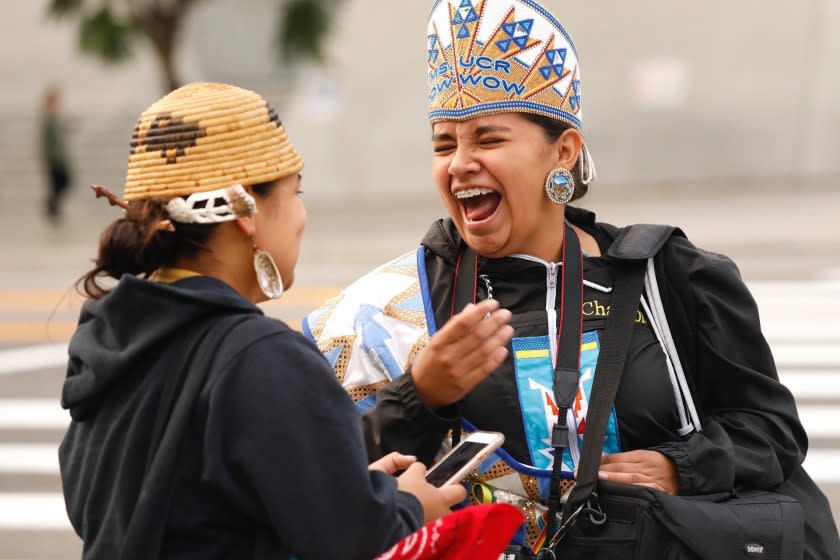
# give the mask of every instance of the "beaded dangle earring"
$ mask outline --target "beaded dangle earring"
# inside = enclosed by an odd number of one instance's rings
[[[560,205],[568,203],[574,195],[575,185],[573,177],[569,171],[564,168],[556,168],[549,173],[545,182],[545,191],[549,199],[554,203]]]
[[[278,299],[284,294],[284,285],[279,271],[273,259],[269,253],[259,249],[252,235],[251,239],[254,253],[254,267],[260,288],[265,295],[271,299]]]

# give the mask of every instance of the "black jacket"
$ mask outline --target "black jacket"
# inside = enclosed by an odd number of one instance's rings
[[[139,491],[164,377],[171,374],[177,356],[196,344],[196,326],[236,315],[250,319],[248,333],[259,332],[245,341],[239,325],[222,342],[186,430],[175,473],[176,487],[166,526],[162,557],[198,559],[253,558],[257,535],[269,534],[279,557],[369,559],[421,526],[424,512],[415,497],[397,490],[394,477],[380,472],[369,472],[361,432],[345,430],[358,422],[358,414],[315,346],[281,322],[269,318],[224,283],[208,277],[191,277],[168,286],[126,276],[108,296],[84,304],[78,328],[70,343],[70,360],[61,402],[73,419],[59,451],[65,500],[72,525],[84,541],[84,559],[115,559]]]
[[[670,457],[677,467],[681,494],[710,493],[740,487],[767,489],[777,486],[799,466],[807,450],[807,438],[800,424],[792,395],[778,380],[772,355],[760,329],[756,305],[730,259],[697,248],[678,233],[667,242],[654,261],[666,313],[703,427],[701,431],[683,437],[668,428],[675,398],[663,375],[649,373],[658,367],[656,353],[646,327],[637,323],[631,352],[615,402],[624,450],[644,448],[658,450]],[[458,413],[456,406],[434,412],[425,407],[415,393],[410,375],[403,375],[379,392],[377,406],[362,418],[370,457],[394,450],[418,454],[423,461],[431,461]],[[524,458],[520,414],[508,413],[518,407],[509,361],[472,391],[459,406],[465,417],[482,429],[497,429],[506,433],[506,449],[521,462]],[[516,259],[479,260],[479,274],[494,269],[497,276],[526,279],[498,286],[496,297],[506,308],[512,300],[516,337],[547,333],[544,306],[546,285],[527,281],[535,273]],[[455,263],[463,243],[450,220],[440,220],[431,227],[422,243],[426,248],[426,266],[437,325],[441,325],[448,317]],[[569,207],[566,218],[595,237],[604,254],[619,231],[613,226],[595,222],[594,214]],[[597,273],[609,279],[609,257],[603,257]],[[542,307],[542,315],[531,321],[535,312]],[[483,422],[476,422],[475,415],[483,415]],[[651,413],[661,403],[668,405]],[[507,289],[506,297],[498,292]]]

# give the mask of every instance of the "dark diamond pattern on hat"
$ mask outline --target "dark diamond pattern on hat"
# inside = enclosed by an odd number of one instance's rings
[[[131,155],[140,152],[140,148],[144,148],[146,152],[160,150],[161,157],[165,158],[167,164],[173,164],[177,162],[177,158],[185,155],[186,149],[195,146],[197,139],[206,136],[206,130],[197,123],[188,123],[179,117],[173,117],[169,112],[157,115],[147,130],[141,132],[139,124],[134,129],[134,139],[131,144]]]
[[[273,107],[272,107],[266,103],[266,107],[268,112],[269,121],[275,123],[279,129],[282,125],[280,119]]]

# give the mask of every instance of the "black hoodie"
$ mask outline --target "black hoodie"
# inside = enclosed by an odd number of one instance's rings
[[[167,518],[162,557],[199,559],[254,558],[256,541],[269,535],[277,557],[369,559],[422,525],[422,508],[414,496],[398,491],[393,476],[369,471],[360,430],[346,430],[358,424],[358,414],[314,344],[282,323],[264,316],[261,311],[220,280],[196,276],[167,285],[125,276],[111,294],[84,304],[78,327],[70,343],[70,359],[61,402],[73,419],[59,451],[63,487],[70,522],[84,541],[84,559],[116,559],[137,498],[164,379],[177,368],[178,355],[189,351],[197,342],[199,327],[232,315],[250,319],[248,330],[236,326],[222,342],[185,430],[175,472],[176,488]]]

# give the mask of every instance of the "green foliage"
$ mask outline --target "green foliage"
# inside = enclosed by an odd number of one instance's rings
[[[283,6],[285,13],[282,25],[279,27],[276,42],[278,50],[286,62],[309,58],[318,61],[323,61],[323,51],[325,40],[329,32],[339,0],[290,0]]]
[[[82,8],[83,0],[51,0],[51,1],[48,7],[48,14],[55,17],[64,17],[76,13]]]
[[[118,62],[129,58],[132,53],[133,40],[137,30],[135,26],[117,21],[113,16],[109,8],[103,7],[98,11],[89,15],[82,16],[79,28],[79,46],[82,52],[98,56],[107,62]]]
[[[49,0],[47,16],[78,22],[78,46],[83,53],[98,57],[107,62],[119,62],[131,57],[135,40],[140,37],[148,38],[156,48],[167,88],[177,87],[179,82],[173,49],[177,43],[177,37],[189,7],[203,0],[168,0],[166,4],[149,3],[150,0],[122,0],[123,11],[114,12],[114,0]],[[275,44],[284,63],[291,63],[301,59],[323,60],[324,44],[341,0],[277,0],[279,25],[277,30]]]

